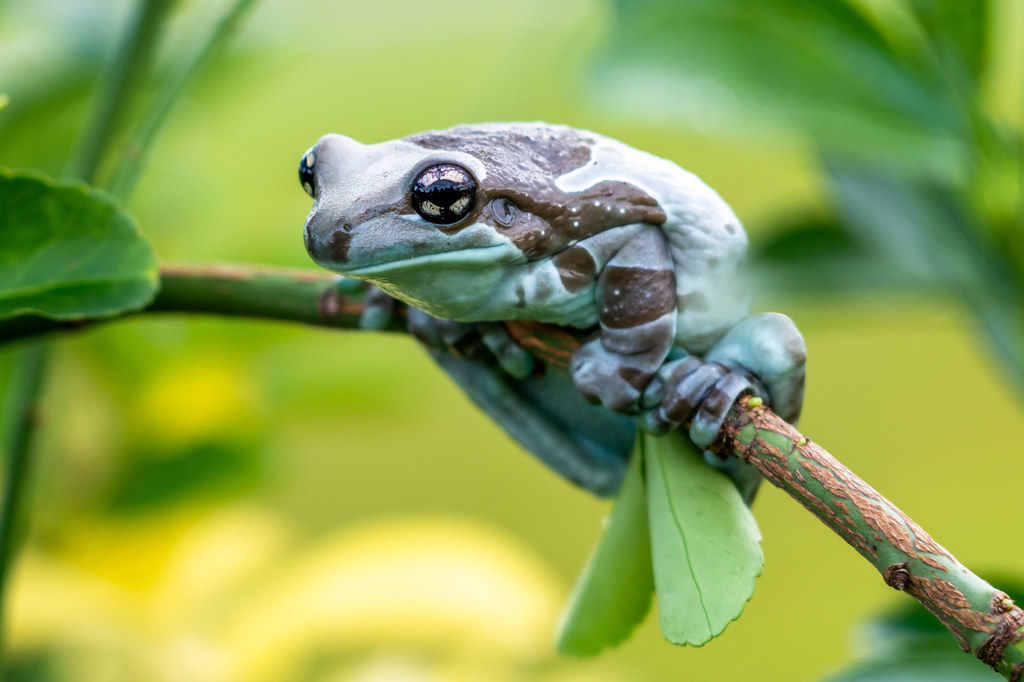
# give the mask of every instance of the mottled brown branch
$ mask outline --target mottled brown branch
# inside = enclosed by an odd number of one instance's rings
[[[733,408],[714,447],[717,452],[731,454],[758,468],[768,481],[790,494],[876,567],[888,585],[913,596],[949,629],[963,650],[971,652],[1009,679],[1024,661],[1024,612],[1006,595],[969,571],[903,512],[819,446],[763,406],[749,406],[741,399]]]

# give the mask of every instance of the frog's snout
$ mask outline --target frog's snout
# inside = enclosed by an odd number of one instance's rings
[[[306,220],[304,231],[304,243],[307,251],[316,263],[328,268],[344,264],[348,261],[348,253],[354,230],[352,223],[343,220],[339,221],[315,207]]]
[[[331,133],[323,136],[308,150],[304,153],[299,163],[298,174],[301,186],[314,200],[314,205],[305,222],[303,235],[305,248],[315,262],[326,267],[345,263],[348,259],[349,244],[352,238],[353,222],[343,218],[339,219],[337,208],[338,204],[337,185],[350,179],[354,169],[350,167],[364,146],[351,138]]]

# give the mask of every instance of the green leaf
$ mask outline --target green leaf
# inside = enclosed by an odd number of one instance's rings
[[[1024,289],[1011,255],[994,248],[978,226],[978,220],[962,197],[943,184],[907,178],[885,167],[859,164],[826,156],[826,162],[841,216],[858,234],[887,256],[894,267],[908,273],[951,284],[950,290],[960,296],[973,310],[990,338],[1006,377],[1024,388]]]
[[[945,272],[930,270],[926,273],[906,269],[901,261],[895,261],[876,244],[833,216],[807,216],[781,221],[751,243],[751,281],[757,281],[762,289],[800,296],[821,296],[894,290],[932,291],[941,285],[950,285]]]
[[[961,101],[954,96],[939,70],[908,59],[879,34],[875,27],[843,0],[765,0],[751,3],[744,0],[618,0],[619,18],[612,46],[601,67],[603,97],[613,96],[624,106],[647,116],[661,114],[674,121],[682,115],[702,125],[744,126],[754,115],[812,136],[822,147],[862,158],[884,157],[887,161],[915,170],[924,169],[946,175],[959,172],[966,152],[964,142],[969,132]]]
[[[890,608],[869,619],[860,629],[857,640],[863,643],[864,660],[861,665],[951,658],[961,660],[966,659],[958,648],[954,646],[948,629],[916,600],[901,600]],[[1024,583],[1019,576],[1009,575],[983,576],[1009,595],[1018,604],[1024,592]],[[968,662],[984,671],[986,667],[977,665],[977,661],[967,658]]]
[[[186,499],[221,499],[225,496],[247,492],[260,481],[263,464],[254,443],[237,440],[225,439],[194,443],[184,447],[161,448],[159,444],[147,447],[144,451],[130,454],[121,471],[112,479],[107,494],[106,509],[112,513],[131,516],[156,508],[177,504]]]
[[[1004,679],[1003,676],[972,658],[966,658],[959,652],[954,653],[960,654],[958,658],[908,659],[893,661],[875,662],[858,665],[838,675],[827,678],[827,682],[989,682]]]
[[[607,647],[617,645],[627,639],[648,614],[654,588],[651,559],[651,552],[642,469],[642,454],[638,443],[632,455],[630,465],[600,541],[578,580],[560,624],[557,648],[564,653],[582,656],[595,655]]]
[[[1004,678],[972,657],[966,656],[956,647],[947,628],[917,601],[902,599],[891,608],[870,619],[858,634],[859,649],[863,652],[862,660],[827,678],[827,682],[887,682],[894,679],[903,682],[989,682]],[[1024,583],[1016,575],[986,576],[991,583],[1003,588],[1016,603],[1024,592]]]
[[[71,320],[108,316],[144,306],[154,295],[158,287],[157,261],[148,243],[139,235],[134,220],[109,197],[82,184],[53,182],[45,178],[0,169],[0,319],[27,314],[63,320]]]
[[[944,59],[953,69],[946,68],[954,77],[966,77],[973,88],[984,68],[986,56],[986,41],[992,9],[989,0],[974,0],[967,2],[960,0],[911,0],[910,4],[935,47],[939,58]]]
[[[643,436],[654,576],[661,629],[665,638],[674,643],[700,646],[721,633],[729,623],[739,617],[753,592],[755,578],[760,575],[763,564],[759,530],[752,514],[729,478],[706,463],[700,450],[681,434],[671,433],[663,437]]]

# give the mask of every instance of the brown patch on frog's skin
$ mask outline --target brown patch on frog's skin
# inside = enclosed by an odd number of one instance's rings
[[[530,193],[500,191],[500,196],[512,202],[521,212],[511,226],[504,227],[491,220],[486,221],[510,239],[526,256],[528,260],[536,260],[558,252],[574,243],[619,226],[642,223],[660,225],[666,221],[666,214],[652,197],[634,185],[617,181],[604,181],[578,193],[563,193],[551,184],[545,187],[537,187]]]
[[[525,289],[522,282],[517,282],[516,287],[515,293],[517,299],[516,306],[520,308],[525,308],[527,304],[526,298],[526,294]]]
[[[562,251],[554,257],[553,261],[558,271],[561,280],[567,291],[573,293],[593,283],[597,278],[596,264],[593,257],[587,249],[579,246],[572,246]]]
[[[431,150],[456,150],[477,157],[486,167],[486,178],[477,178],[479,185],[474,210],[463,220],[451,226],[439,226],[445,233],[452,233],[478,222],[486,223],[509,238],[531,262],[551,256],[576,242],[617,226],[640,223],[660,225],[667,221],[666,213],[651,196],[635,185],[619,181],[604,181],[576,193],[563,192],[554,184],[557,178],[586,164],[590,159],[594,138],[580,131],[565,127],[523,124],[516,126],[459,126],[447,130],[423,133],[405,138],[410,142]],[[491,204],[494,199],[504,199],[511,203],[516,214],[512,225],[504,225],[495,218]]]
[[[334,262],[341,263],[346,262],[351,239],[352,239],[352,232],[339,227],[331,234],[329,245],[329,255]]]
[[[410,213],[412,209],[409,199],[405,198],[402,202],[394,202],[377,206],[333,220],[333,226],[327,234],[326,242],[318,245],[312,238],[312,231],[308,225],[305,237],[307,251],[316,258],[327,258],[339,265],[347,262],[352,240],[355,233],[354,226],[384,216],[398,216]],[[407,248],[412,256],[422,255],[432,252],[428,244],[407,243]],[[313,231],[324,231],[323,228],[313,228]]]
[[[648,385],[653,375],[651,373],[631,367],[624,366],[619,368],[618,373],[620,377],[639,392],[642,392]]]
[[[603,274],[603,298],[600,313],[600,321],[603,326],[614,329],[632,328],[654,321],[676,310],[675,278],[672,270],[611,266],[607,266]]]
[[[733,404],[739,392],[749,386],[749,381],[737,374],[727,373],[712,385],[703,401],[699,403],[699,411],[717,421],[724,418],[726,414]]]
[[[623,356],[632,356],[645,355],[657,351],[660,359],[648,370],[653,373],[663,360],[672,344],[675,318],[675,310],[657,319],[639,326],[619,329],[607,327],[602,327],[601,343],[608,350]],[[635,365],[639,360],[634,357],[630,361]]]

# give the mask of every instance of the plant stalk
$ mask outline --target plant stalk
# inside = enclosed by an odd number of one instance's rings
[[[87,123],[81,129],[70,159],[65,169],[65,175],[92,183],[118,123],[126,112],[129,96],[151,63],[159,32],[175,0],[141,0],[136,9],[136,13],[108,70],[97,87]]]
[[[0,431],[4,438],[2,451],[4,472],[3,497],[0,503],[0,620],[6,616],[6,596],[16,548],[16,533],[23,524],[23,499],[30,450],[33,444],[39,409],[39,399],[46,369],[49,344],[44,341],[35,341],[18,350],[4,406],[2,427]],[[2,641],[0,641],[0,661],[2,661]]]
[[[195,75],[210,63],[254,4],[256,0],[235,0],[215,26],[210,34],[187,59],[182,59],[175,70],[168,76],[158,92],[155,99],[122,151],[121,158],[109,186],[111,193],[123,199],[131,194],[139,177],[144,169],[149,151],[177,101],[187,85]]]
[[[251,266],[174,264],[162,266],[160,273],[160,288],[154,299],[144,308],[115,317],[78,321],[60,321],[40,317],[24,316],[0,320],[0,344],[60,332],[75,331],[142,314],[159,313],[193,313],[287,321],[343,329],[358,329],[365,291],[362,283],[313,270]],[[396,317],[381,331],[405,331],[404,321]]]

